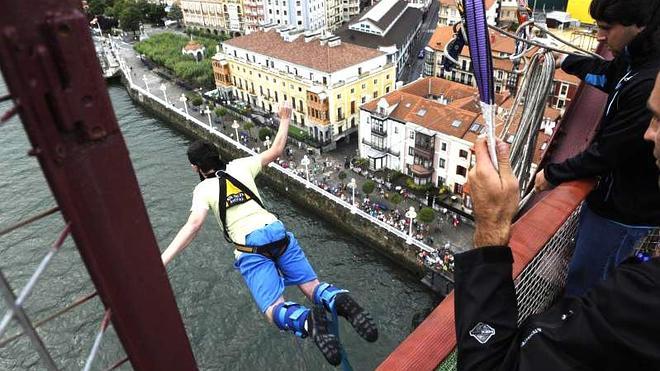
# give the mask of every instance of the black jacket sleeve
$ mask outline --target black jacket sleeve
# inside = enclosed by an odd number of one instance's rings
[[[615,75],[619,69],[619,61],[615,60],[611,61],[607,61],[588,57],[582,57],[571,55],[567,55],[560,68],[567,73],[578,77],[586,83],[595,87],[609,94],[614,88],[616,81]]]
[[[498,370],[517,332],[517,306],[512,276],[512,253],[508,247],[482,247],[455,256],[455,317],[457,344],[457,360],[458,370],[478,371],[483,370]],[[471,332],[476,335],[481,328],[483,335],[479,342],[479,336],[472,336]],[[492,329],[494,333],[489,337],[488,332]]]
[[[646,101],[653,87],[653,80],[643,80],[633,88],[627,89],[618,97],[613,97],[605,108],[611,113],[602,119],[599,130],[594,140],[586,150],[560,163],[547,165],[545,171],[546,180],[555,185],[568,181],[602,175],[610,169],[619,166],[625,166],[626,161],[632,161],[631,157],[643,143],[643,134],[648,126],[651,117],[650,113],[646,108]]]

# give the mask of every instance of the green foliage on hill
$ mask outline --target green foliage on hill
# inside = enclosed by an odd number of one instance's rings
[[[209,88],[214,87],[214,83],[211,56],[215,53],[217,42],[211,39],[197,38],[195,40],[203,44],[206,48],[206,54],[202,60],[198,62],[191,56],[183,55],[181,51],[184,46],[188,43],[189,39],[184,36],[171,33],[161,33],[152,36],[145,40],[136,44],[134,47],[137,52],[144,55],[156,64],[169,70],[178,78],[182,79],[194,85]]]

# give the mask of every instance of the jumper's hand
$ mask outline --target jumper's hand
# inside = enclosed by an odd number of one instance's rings
[[[290,120],[292,112],[292,107],[290,102],[289,101],[285,101],[280,105],[278,113],[280,120]]]
[[[499,170],[499,174],[491,162],[485,137],[479,137],[476,142],[474,148],[476,159],[476,164],[470,171],[468,176],[473,202],[473,208],[476,225],[474,240],[475,247],[490,246],[500,246],[508,244],[510,232],[511,221],[517,211],[519,202],[519,189],[518,182],[512,172],[509,160],[509,146],[498,139],[496,144]]]

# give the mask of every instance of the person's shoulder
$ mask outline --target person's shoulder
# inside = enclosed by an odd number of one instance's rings
[[[260,169],[261,165],[261,159],[259,155],[249,156],[240,158],[232,161],[227,165],[227,172],[236,171],[242,171],[256,169],[254,168]]]

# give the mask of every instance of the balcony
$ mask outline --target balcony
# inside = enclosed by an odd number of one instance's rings
[[[433,158],[433,150],[432,148],[415,146],[414,149],[414,154],[417,156],[424,158],[428,160],[432,160]]]
[[[375,125],[371,127],[371,133],[374,134],[384,137],[387,136],[387,133],[384,127],[375,126]]]
[[[433,169],[431,168],[424,167],[423,165],[417,164],[412,164],[414,165],[409,165],[410,169],[414,175],[414,176],[426,178],[431,176],[433,173]]]

